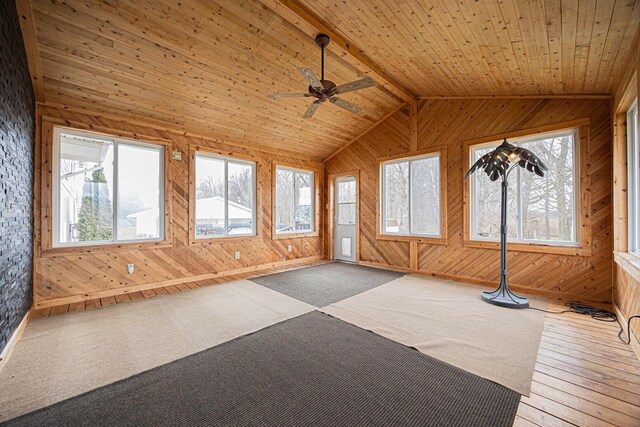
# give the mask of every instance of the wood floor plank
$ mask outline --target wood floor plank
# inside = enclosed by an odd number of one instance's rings
[[[581,398],[587,401],[604,406],[615,411],[628,415],[636,420],[635,423],[640,424],[640,407],[623,401],[611,396],[600,393],[545,374],[538,372],[534,372],[533,381],[542,384],[549,386]]]
[[[89,300],[85,302],[85,310],[89,310],[96,309],[101,307],[101,300],[99,299],[92,299],[94,300]]]
[[[121,303],[130,302],[131,300],[130,295],[128,294],[122,294],[120,295],[116,295],[115,297],[116,303]]]
[[[30,315],[30,320],[32,320],[47,317],[50,315],[52,308],[48,307],[50,308],[45,308],[33,310]]]
[[[145,298],[143,294],[140,292],[133,292],[128,294],[132,302],[133,301],[137,301],[141,300]]]
[[[68,312],[69,307],[68,303],[67,305],[64,305],[52,307],[51,311],[50,316],[65,314]]]
[[[548,413],[521,401],[518,408],[517,415],[518,416],[534,424],[543,427],[571,427],[575,425],[552,415]]]
[[[104,307],[112,305],[114,305],[117,303],[115,297],[111,296],[111,297],[100,298],[101,304],[101,306]]]
[[[532,393],[549,399],[600,420],[618,426],[623,426],[636,425],[640,424],[640,420],[631,416],[619,412],[613,409],[585,399],[572,393],[568,392],[534,381],[532,384]]]
[[[562,404],[552,399],[536,394],[532,392],[530,397],[522,396],[521,402],[528,404],[538,409],[570,423],[581,426],[606,427],[611,427],[615,425],[590,415],[568,406]]]
[[[69,313],[73,312],[84,311],[85,309],[85,302],[83,301],[79,302],[69,304],[69,307],[68,311]]]
[[[147,289],[149,290],[145,290],[141,291],[141,293],[144,297],[146,299],[151,298],[157,296],[155,292],[151,289]]]

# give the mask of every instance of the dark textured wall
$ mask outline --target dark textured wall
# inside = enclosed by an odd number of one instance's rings
[[[0,7],[0,352],[31,306],[33,290],[32,224],[32,209],[35,121],[35,104],[15,2],[11,0],[0,0]]]

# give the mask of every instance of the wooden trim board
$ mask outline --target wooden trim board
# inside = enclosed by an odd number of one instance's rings
[[[14,349],[16,344],[20,339],[28,323],[31,313],[31,308],[25,315],[20,323],[7,342],[6,346],[0,354],[0,372],[6,364],[10,357]]]

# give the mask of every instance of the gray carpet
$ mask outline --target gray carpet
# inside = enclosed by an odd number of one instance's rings
[[[402,277],[404,273],[339,262],[335,262],[327,264],[263,276],[251,280],[261,285],[317,307],[323,307],[337,302],[376,287],[393,280]]]
[[[11,420],[3,425],[18,426],[291,426],[325,425],[330,426],[512,426],[521,396],[515,392],[387,339],[331,317],[314,311],[126,379]]]

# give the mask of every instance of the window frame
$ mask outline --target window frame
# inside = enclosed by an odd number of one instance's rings
[[[259,169],[259,163],[256,159],[243,156],[239,156],[232,153],[227,154],[220,151],[199,146],[191,148],[191,166],[189,171],[190,181],[190,206],[189,210],[190,236],[190,245],[194,244],[239,239],[250,240],[258,238],[260,234],[258,220],[259,199],[258,194],[257,177]],[[199,155],[210,158],[224,161],[225,175],[225,234],[217,236],[198,237],[196,234],[196,206],[197,202],[196,195],[197,191],[196,172],[196,157]],[[228,162],[248,165],[252,167],[253,177],[253,204],[252,217],[253,229],[251,233],[239,234],[228,234]]]
[[[590,136],[590,118],[581,118],[573,120],[532,128],[528,128],[500,134],[463,141],[463,174],[469,169],[471,157],[471,147],[505,139],[522,139],[526,137],[535,137],[541,134],[556,132],[577,127],[577,138],[574,142],[577,155],[574,160],[576,165],[576,193],[575,200],[578,206],[575,228],[577,244],[572,246],[544,243],[514,242],[508,239],[508,247],[509,251],[534,252],[572,256],[592,256],[592,242],[591,217],[590,166],[589,140]],[[500,241],[473,239],[471,233],[471,179],[463,180],[464,196],[464,229],[463,246],[473,248],[500,249]]]
[[[447,239],[447,148],[442,146],[410,152],[377,158],[377,165],[378,169],[376,179],[378,180],[377,189],[376,218],[376,240],[382,240],[404,242],[411,242],[446,245]],[[385,215],[384,172],[384,165],[439,156],[439,172],[440,188],[439,197],[440,213],[439,223],[440,227],[438,235],[391,233],[384,230]],[[413,191],[411,184],[411,176],[409,170],[409,190],[410,198]],[[411,224],[411,201],[409,204],[409,224]]]
[[[319,236],[320,223],[319,219],[320,209],[317,207],[320,206],[320,188],[322,177],[320,169],[315,167],[277,161],[273,161],[272,166],[272,233],[272,240],[298,238],[311,237],[315,237]],[[294,230],[287,232],[278,231],[276,220],[276,189],[277,169],[284,169],[296,172],[311,173],[313,182],[312,189],[312,207],[311,211],[312,225],[312,230]],[[294,189],[295,187],[295,174],[294,176]],[[294,207],[295,205],[295,196],[294,198]]]
[[[640,256],[640,198],[638,193],[640,190],[640,137],[638,107],[638,98],[636,98],[625,114],[626,118],[627,162],[627,196],[628,214],[627,218],[628,234],[628,243],[627,252],[635,256]]]
[[[508,238],[508,241],[515,243],[567,247],[579,247],[580,243],[580,229],[578,228],[579,202],[580,187],[579,162],[580,157],[579,136],[579,129],[576,127],[512,138],[509,142],[516,145],[529,142],[550,138],[561,135],[573,134],[573,175],[574,189],[572,197],[573,201],[573,212],[574,220],[573,227],[574,239],[571,241],[550,241],[519,238]],[[477,235],[476,230],[476,224],[473,215],[476,211],[476,199],[475,195],[476,179],[479,176],[477,172],[469,178],[470,182],[470,203],[471,215],[470,219],[471,239],[477,241],[499,242],[499,237],[493,238],[487,238]],[[523,216],[523,207],[521,201],[521,180],[522,168],[518,168],[515,172],[516,176],[515,181],[515,190],[510,190],[516,192],[517,206],[517,235],[522,236],[524,226],[521,220]],[[468,154],[470,165],[474,161],[473,156],[475,150],[491,146],[496,147],[502,142],[500,140],[480,144],[470,145]],[[510,177],[512,183],[514,178]]]
[[[167,223],[167,146],[162,143],[154,143],[115,136],[107,134],[60,126],[53,124],[51,128],[52,139],[51,156],[52,161],[51,188],[51,246],[45,249],[57,250],[90,248],[95,247],[103,247],[108,248],[113,246],[130,245],[139,245],[147,243],[156,244],[166,242],[168,233]],[[112,194],[113,237],[111,240],[61,243],[60,238],[59,210],[60,206],[60,178],[60,134],[65,132],[83,137],[96,138],[111,142],[113,146],[113,171]],[[160,154],[159,165],[159,237],[155,238],[117,240],[118,224],[118,146],[122,144],[131,146],[157,149]]]

